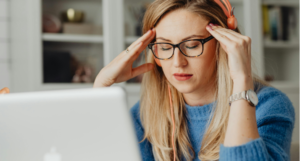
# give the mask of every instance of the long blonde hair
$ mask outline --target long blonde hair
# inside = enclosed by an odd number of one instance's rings
[[[176,128],[175,137],[176,160],[180,160],[182,156],[188,161],[193,159],[196,155],[189,140],[188,133],[185,104],[182,93],[169,83],[166,78],[161,67],[155,65],[154,69],[144,74],[141,89],[140,114],[141,119],[144,130],[144,137],[142,141],[146,139],[152,144],[153,153],[156,160],[165,161],[169,161],[173,160],[172,141],[171,137],[172,129],[172,120],[168,95],[168,85],[170,86],[173,101],[175,124]],[[215,160],[219,159],[219,145],[224,142],[230,108],[228,99],[232,93],[233,86],[233,82],[230,76],[227,55],[217,41],[216,53],[216,78],[215,82],[216,92],[215,97],[216,103],[213,107],[209,120],[206,126],[205,133],[202,140],[201,149],[197,156],[201,160]],[[227,18],[222,9],[212,0],[155,0],[148,8],[145,14],[144,19],[143,33],[156,26],[162,16],[171,11],[178,9],[184,9],[197,14],[203,16],[212,23],[227,27]],[[267,85],[265,82],[253,74],[253,81]],[[150,52],[147,57],[147,61],[155,64],[153,55]],[[238,27],[235,31],[240,33]]]

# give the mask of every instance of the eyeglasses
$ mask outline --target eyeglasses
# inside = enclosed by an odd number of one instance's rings
[[[152,52],[155,57],[156,58],[162,60],[166,60],[171,58],[174,54],[175,48],[178,47],[182,54],[188,57],[196,57],[201,56],[204,50],[204,44],[215,37],[211,36],[208,37],[204,39],[198,39],[186,40],[178,44],[164,43],[150,43],[148,46],[149,50],[150,48]]]

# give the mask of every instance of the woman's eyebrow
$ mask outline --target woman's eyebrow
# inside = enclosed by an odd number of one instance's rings
[[[187,37],[183,39],[182,40],[182,41],[190,39],[196,37],[204,37],[204,35],[192,35]],[[162,37],[158,37],[155,39],[160,39],[166,41],[171,41],[167,39]]]

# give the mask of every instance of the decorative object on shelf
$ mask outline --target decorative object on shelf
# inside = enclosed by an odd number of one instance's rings
[[[43,32],[50,33],[56,33],[60,32],[62,25],[62,24],[58,17],[51,15],[46,15],[48,14],[44,15],[43,16],[43,25],[42,23],[43,28]]]
[[[298,41],[299,37],[298,38],[297,27],[297,22],[295,12],[295,8],[293,7],[279,6],[271,6],[264,5],[262,6],[263,20],[263,27],[264,35],[266,40],[278,41]]]
[[[76,67],[78,63],[76,59],[69,53],[71,52],[59,51],[49,51],[45,50],[43,53],[43,82],[46,83],[67,83],[72,82],[73,75],[75,74]]]
[[[135,31],[135,35],[137,36],[141,36],[142,34],[142,21],[148,5],[150,4],[148,3],[144,3],[144,5],[138,7],[134,6],[129,6],[129,10],[132,15],[132,18],[133,16],[136,22]]]
[[[266,75],[265,77],[265,81],[272,82],[270,81],[274,81],[274,76],[272,75]]]
[[[87,34],[98,35],[102,35],[102,26],[98,25],[89,24],[81,23],[64,23],[63,26],[63,33],[70,34]]]
[[[66,11],[62,13],[62,17],[63,23],[62,32],[68,34],[89,34],[98,35],[102,35],[102,26],[98,25],[91,24],[85,23],[84,22],[85,15],[83,11],[77,10],[71,8]]]
[[[84,21],[85,15],[83,11],[77,10],[71,8],[66,11],[62,13],[62,18],[63,22],[65,22],[80,23]]]
[[[75,83],[91,83],[93,82],[92,75],[93,71],[91,67],[87,65],[79,65],[77,69],[74,76],[73,77],[72,82]]]
[[[44,60],[43,65],[44,83],[72,83],[70,82],[77,83],[92,83],[94,80],[94,75],[93,77],[94,69],[89,64],[80,62],[78,59],[69,52],[61,51],[49,51],[45,50],[43,60]]]

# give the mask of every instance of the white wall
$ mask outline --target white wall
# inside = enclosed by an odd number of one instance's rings
[[[9,14],[8,9],[9,1],[7,0],[0,0],[0,89],[2,89],[4,87],[10,87],[10,74],[9,76],[10,70],[10,64],[9,51],[10,47],[9,42]]]

